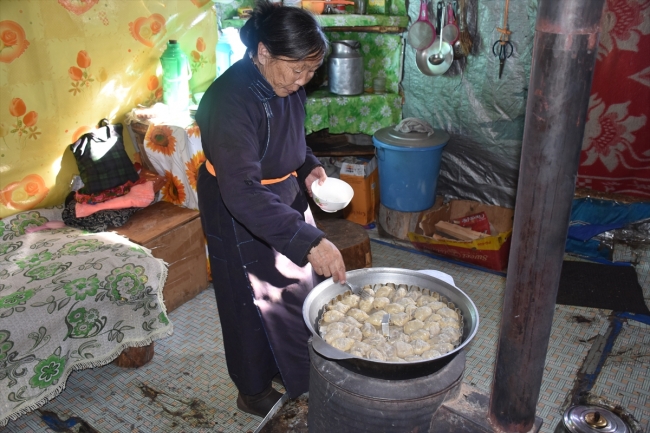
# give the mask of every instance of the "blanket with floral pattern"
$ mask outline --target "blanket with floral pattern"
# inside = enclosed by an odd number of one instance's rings
[[[44,404],[61,392],[71,371],[103,365],[113,360],[127,347],[142,346],[172,333],[172,325],[168,320],[162,298],[162,290],[167,274],[167,266],[163,261],[152,256],[148,250],[115,233],[110,232],[92,233],[68,227],[39,230],[46,226],[61,227],[52,221],[61,221],[62,207],[27,211],[0,220],[0,426]]]

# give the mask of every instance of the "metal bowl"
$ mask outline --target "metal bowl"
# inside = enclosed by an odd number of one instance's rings
[[[306,298],[303,307],[303,316],[305,323],[312,335],[312,345],[315,351],[324,357],[338,362],[346,367],[367,376],[395,379],[408,379],[432,373],[443,367],[468,345],[478,330],[479,320],[478,310],[470,298],[461,290],[435,277],[416,271],[404,269],[383,267],[361,269],[347,272],[347,281],[357,288],[368,284],[389,283],[413,285],[439,293],[460,310],[463,317],[462,339],[460,344],[452,351],[437,358],[419,361],[398,363],[370,360],[354,356],[335,348],[322,339],[317,331],[319,321],[325,306],[336,296],[349,290],[347,286],[336,283],[330,278],[317,285]]]

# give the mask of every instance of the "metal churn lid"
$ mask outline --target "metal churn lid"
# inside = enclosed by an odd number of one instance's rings
[[[597,406],[590,406],[580,405],[571,407],[564,413],[563,420],[566,429],[572,433],[591,433],[595,432],[606,433],[629,433],[629,430],[621,418],[612,412],[604,408]]]

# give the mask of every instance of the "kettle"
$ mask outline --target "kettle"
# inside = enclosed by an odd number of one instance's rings
[[[364,70],[363,57],[360,50],[361,45],[358,41],[348,40],[341,40],[332,42],[332,52],[329,57],[328,64],[328,69],[329,91],[335,94],[348,96],[362,94],[364,91]]]

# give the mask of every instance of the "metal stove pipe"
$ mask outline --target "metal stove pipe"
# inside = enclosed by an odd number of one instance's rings
[[[537,19],[530,79],[511,247],[494,377],[489,408],[489,420],[497,431],[526,432],[532,429],[541,385],[568,229],[593,74],[598,46],[603,0],[540,0]]]

